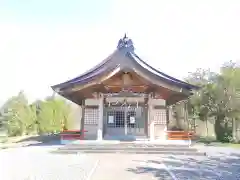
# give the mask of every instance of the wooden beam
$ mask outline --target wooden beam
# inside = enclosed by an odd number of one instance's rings
[[[154,104],[153,109],[166,109],[166,106],[164,105],[155,105]]]
[[[129,86],[125,88],[129,89],[129,91],[137,93],[140,92],[146,92],[146,91],[148,88],[148,86],[144,85],[129,85]],[[106,91],[111,92],[112,92],[116,93],[122,91],[123,87],[122,85],[105,85]]]

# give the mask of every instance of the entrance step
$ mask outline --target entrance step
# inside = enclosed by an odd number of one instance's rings
[[[148,137],[147,136],[135,135],[109,135],[107,134],[104,136],[104,140],[115,140],[124,141],[128,141],[132,142],[133,141],[144,141],[148,140]]]
[[[116,153],[123,154],[154,154],[171,155],[180,155],[197,156],[205,156],[206,154],[202,152],[192,151],[194,152],[181,151],[183,152],[173,151],[172,152],[166,151],[153,151],[147,150],[149,151],[140,150],[142,151],[130,150],[80,150],[82,151],[76,150],[56,150],[58,151],[54,151],[51,153],[62,154],[76,154],[80,153],[93,154],[115,154],[113,153],[118,154]]]
[[[67,145],[61,148],[63,150],[84,150],[82,151],[89,150],[100,150],[98,151],[105,150],[120,150],[118,151],[125,150],[129,150],[142,151],[146,151],[150,150],[155,151],[191,151],[195,151],[197,150],[193,148],[189,148],[188,146],[151,146],[146,145],[144,146],[138,146],[129,144],[121,145],[84,145],[76,144],[74,145]]]
[[[87,153],[115,153],[136,154],[162,154],[181,155],[201,156],[206,155],[202,152],[198,152],[196,148],[189,147],[185,145],[163,145],[143,144],[125,143],[122,143],[118,144],[70,144],[60,148],[56,151],[53,152],[56,153],[66,154]]]

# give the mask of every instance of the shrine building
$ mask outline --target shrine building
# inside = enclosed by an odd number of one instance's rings
[[[135,53],[135,49],[132,40],[125,36],[118,42],[116,50],[100,63],[91,69],[79,76],[68,81],[52,86],[52,88],[55,92],[69,100],[81,106],[81,118],[78,120],[81,128],[87,131],[86,139],[105,140],[135,140],[139,139],[158,140],[166,140],[165,132],[168,130],[168,125],[170,121],[171,112],[169,107],[176,103],[187,99],[197,87],[170,76],[152,67],[144,61]]]

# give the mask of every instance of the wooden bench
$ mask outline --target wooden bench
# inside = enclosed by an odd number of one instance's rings
[[[180,131],[167,131],[166,134],[167,132],[167,136],[168,140],[193,140],[195,138],[194,133],[195,132]]]
[[[60,133],[61,140],[84,140],[86,130],[83,130],[82,132],[79,130],[64,130],[64,131]]]

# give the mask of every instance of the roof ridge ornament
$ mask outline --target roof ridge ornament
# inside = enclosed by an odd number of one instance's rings
[[[134,51],[133,41],[129,38],[127,37],[126,33],[125,33],[123,38],[118,41],[118,46],[117,47],[119,50],[125,48],[127,48],[129,52],[130,51]]]

